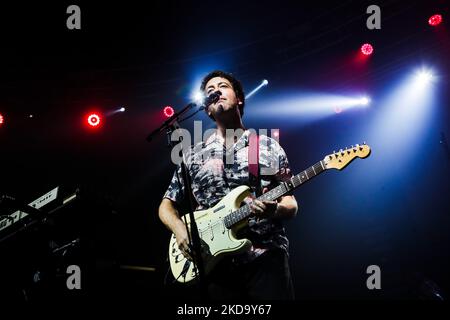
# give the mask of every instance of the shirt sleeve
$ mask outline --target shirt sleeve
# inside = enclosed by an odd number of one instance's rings
[[[168,188],[163,197],[163,198],[167,198],[177,203],[177,204],[181,205],[182,202],[184,198],[184,184],[180,166],[177,166],[179,167],[175,170],[172,178]]]
[[[277,182],[285,182],[293,177],[292,176],[292,175],[287,156],[283,148],[277,143],[276,142],[277,148],[278,157],[279,165],[279,169],[277,173],[275,174],[275,178]]]
[[[277,141],[269,137],[263,136],[262,144],[260,147],[260,171],[261,175],[260,184],[261,190],[267,188],[270,190],[280,185],[280,183],[285,182],[292,178],[292,175],[287,156],[284,150]],[[288,195],[292,195],[292,192],[289,192]]]
[[[273,187],[277,185],[282,182],[289,180],[292,176],[287,156],[284,150],[277,141],[271,138],[265,137],[263,138],[267,139],[262,142],[266,144],[264,148],[264,152],[260,153],[260,158],[263,158],[264,167],[265,168],[261,167],[261,175],[269,177],[272,183],[277,184],[272,186]]]

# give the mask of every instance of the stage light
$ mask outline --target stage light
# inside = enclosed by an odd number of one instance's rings
[[[164,115],[169,118],[170,117],[174,115],[174,109],[170,106],[166,106],[163,111]]]
[[[261,117],[273,119],[283,119],[288,122],[297,123],[300,121],[306,123],[348,111],[355,112],[370,107],[371,99],[369,96],[363,96],[356,94],[353,96],[348,96],[326,93],[303,92],[301,93],[282,93],[276,96],[270,97],[264,101],[257,102],[257,105],[252,105],[252,116],[257,118]]]
[[[428,21],[429,25],[434,27],[438,25],[442,22],[442,16],[440,14],[436,14],[432,16],[431,16]]]
[[[30,113],[29,118],[33,118],[34,116],[35,115],[31,114]]]
[[[372,45],[367,43],[361,46],[361,51],[364,55],[368,56],[372,54],[374,50]]]
[[[125,112],[126,108],[125,107],[121,107],[107,112],[104,114],[104,116],[109,117],[118,113],[120,113]]]
[[[365,106],[369,105],[370,103],[370,98],[366,97],[363,97],[359,100],[360,104],[360,105]]]
[[[245,98],[246,99],[250,98],[253,95],[263,87],[268,85],[268,80],[264,79],[258,87],[257,87],[248,94]]]
[[[423,69],[417,72],[415,77],[416,81],[417,84],[423,86],[429,83],[433,80],[433,75],[431,71],[429,70]]]
[[[397,162],[400,169],[400,163],[405,163],[414,159],[417,163],[423,160],[423,155],[417,150],[423,150],[423,146],[427,143],[426,138],[433,124],[434,110],[437,106],[437,87],[432,85],[431,80],[435,78],[432,75],[431,69],[419,69],[404,76],[398,83],[387,89],[388,94],[384,97],[377,98],[379,107],[367,136],[369,141],[372,141],[373,147],[378,149],[380,153],[379,156],[384,158],[384,163]]]
[[[279,136],[279,129],[271,129],[271,133],[272,137],[278,140]]]
[[[87,121],[88,125],[92,127],[97,127],[101,123],[101,119],[99,115],[95,113],[93,113],[88,116]]]
[[[338,106],[336,106],[334,107],[334,111],[337,115],[338,114],[342,112],[342,108]]]
[[[1,113],[0,115],[0,126],[2,126],[3,125],[5,120],[4,121],[4,117]]]
[[[200,91],[195,91],[192,95],[192,99],[196,104],[201,105],[203,103],[204,97],[203,93]]]

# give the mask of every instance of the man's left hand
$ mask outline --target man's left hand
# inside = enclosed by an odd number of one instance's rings
[[[250,204],[251,210],[251,212],[257,217],[262,219],[265,218],[273,218],[275,217],[278,204],[277,201],[271,201],[265,200],[261,201],[256,199]],[[267,192],[268,190],[267,188],[263,188],[263,193]]]

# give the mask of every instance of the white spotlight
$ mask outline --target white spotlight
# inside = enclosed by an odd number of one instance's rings
[[[370,98],[366,97],[362,97],[360,100],[360,104],[364,106],[366,106],[370,104]]]
[[[192,94],[192,98],[195,103],[199,104],[203,103],[204,96],[202,92],[198,91],[197,91]]]
[[[247,99],[251,97],[253,95],[263,87],[268,85],[268,80],[264,79],[258,87],[257,87],[248,94],[245,98]]]
[[[119,109],[119,112],[124,112],[125,110],[125,108],[123,107]]]
[[[433,77],[433,75],[431,71],[429,70],[421,70],[421,71],[417,73],[416,78],[418,82],[422,84],[426,84],[432,81]]]

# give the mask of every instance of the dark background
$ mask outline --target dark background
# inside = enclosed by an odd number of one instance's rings
[[[448,5],[443,1],[390,1],[378,2],[342,1],[328,4],[316,2],[304,4],[297,1],[185,2],[165,1],[145,5],[141,2],[95,3],[80,0],[82,30],[67,30],[66,23],[68,2],[2,5],[0,12],[1,57],[0,62],[0,110],[6,122],[0,128],[0,193],[7,193],[29,202],[58,185],[69,192],[77,186],[85,186],[110,200],[116,212],[97,217],[94,210],[83,216],[82,224],[95,223],[95,250],[92,256],[97,270],[88,278],[106,291],[124,295],[139,291],[150,296],[160,293],[167,268],[166,257],[169,234],[157,217],[157,209],[174,170],[164,135],[149,144],[144,139],[163,120],[161,109],[168,104],[178,110],[189,102],[193,83],[211,69],[222,68],[235,74],[248,92],[263,79],[269,79],[269,87],[258,93],[253,106],[276,92],[310,90],[336,93],[369,88],[373,96],[384,94],[409,67],[425,62],[433,64],[440,73],[439,94],[433,114],[409,163],[394,163],[403,158],[402,153],[393,154],[390,164],[377,157],[388,137],[373,141],[378,148],[369,159],[357,161],[341,173],[328,173],[294,192],[301,208],[299,215],[286,224],[291,242],[291,265],[298,299],[408,299],[433,298],[431,287],[437,288],[445,298],[449,293],[449,158],[441,137],[449,135],[449,70]],[[244,120],[248,128],[281,128],[280,141],[287,153],[294,172],[300,172],[334,150],[371,138],[366,130],[383,106],[375,102],[371,109],[313,121],[279,117],[262,119],[252,115],[252,103],[249,99]],[[106,118],[101,130],[89,130],[83,123],[83,116],[91,110],[109,111],[126,106],[127,112]],[[365,42],[374,43],[375,53],[365,68],[353,68],[348,59]],[[366,287],[366,268],[374,263],[382,269],[382,290],[369,291]],[[366,29],[366,7],[376,3],[382,8],[382,30]],[[426,22],[429,16],[437,12],[443,15],[442,35],[436,36]],[[156,272],[119,269],[123,265],[154,267]],[[384,132],[383,123],[379,122],[374,132]],[[202,113],[195,118],[211,125]],[[184,124],[191,129],[192,120]]]

